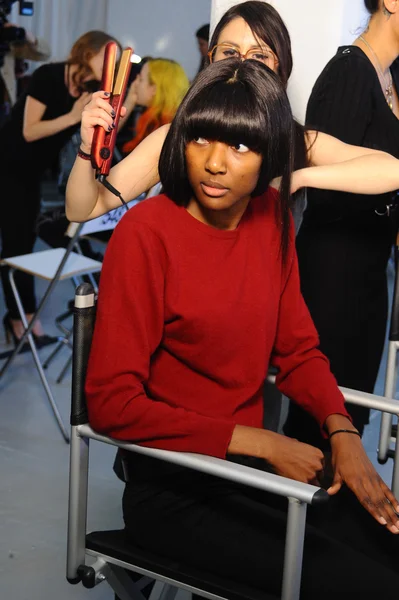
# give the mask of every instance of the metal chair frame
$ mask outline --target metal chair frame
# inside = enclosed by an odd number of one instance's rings
[[[140,597],[138,589],[126,575],[125,570],[130,570],[165,584],[161,597],[172,600],[178,587],[212,600],[225,597],[211,592],[204,586],[203,590],[188,584],[183,577],[167,577],[155,570],[127,562],[107,553],[86,547],[86,537],[89,447],[91,439],[112,445],[127,451],[148,456],[286,497],[288,501],[288,511],[283,579],[281,600],[299,600],[307,505],[325,503],[328,499],[327,493],[322,489],[209,456],[153,449],[119,441],[98,434],[89,426],[84,391],[87,364],[95,318],[95,292],[88,283],[78,288],[75,300],[71,421],[70,474],[68,528],[67,579],[72,583],[82,583],[87,587],[92,587],[107,579],[109,583],[122,600]],[[399,413],[399,402],[349,389],[341,388],[347,402],[395,414]],[[95,557],[95,563],[90,566],[86,565],[86,556]],[[274,383],[275,377],[270,376],[269,381]]]
[[[396,244],[394,252],[395,278],[393,298],[392,302],[390,327],[388,337],[388,353],[385,377],[384,394],[385,398],[395,398],[397,385],[398,373],[399,329],[399,249]],[[385,464],[389,458],[393,459],[394,464],[392,482],[392,489],[396,496],[399,495],[399,474],[397,466],[399,463],[399,444],[397,444],[397,428],[398,430],[397,418],[394,423],[393,413],[387,411],[382,413],[380,431],[378,450],[378,460],[381,464]]]

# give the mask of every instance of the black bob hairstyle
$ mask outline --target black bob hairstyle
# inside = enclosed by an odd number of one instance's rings
[[[187,175],[185,152],[187,143],[199,137],[220,141],[231,145],[244,144],[263,157],[258,183],[251,196],[256,196],[265,192],[274,177],[281,176],[280,201],[276,207],[276,221],[281,228],[283,257],[288,246],[290,201],[290,185],[294,155],[294,122],[286,93],[278,76],[262,63],[253,60],[227,59],[211,65],[198,74],[178,109],[164,143],[159,162],[159,172],[164,191],[176,204],[186,206],[193,194]]]
[[[224,14],[216,26],[209,44],[209,48],[211,49],[218,44],[221,32],[230,22],[237,18],[242,18],[248,25],[258,41],[268,45],[278,58],[278,73],[285,87],[292,72],[293,64],[290,35],[281,17],[275,8],[267,2],[256,0],[249,0],[233,6]]]
[[[205,24],[197,30],[195,36],[199,39],[205,40],[207,42],[209,41],[210,29],[210,24]]]

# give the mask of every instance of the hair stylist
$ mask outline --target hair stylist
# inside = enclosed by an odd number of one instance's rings
[[[31,253],[35,242],[35,223],[40,207],[40,182],[44,170],[53,164],[57,154],[79,125],[83,108],[90,99],[90,80],[101,81],[105,45],[114,38],[101,31],[91,31],[80,37],[74,45],[66,62],[48,64],[41,67],[34,73],[26,94],[19,99],[13,109],[10,118],[1,130],[0,163],[1,198],[0,203],[0,229],[2,240],[1,258]],[[1,276],[6,305],[8,311],[3,320],[6,333],[16,343],[24,329],[10,286],[7,267],[1,267]],[[25,273],[17,272],[15,279],[29,322],[36,309],[33,278]],[[39,346],[51,342],[52,338],[44,336],[40,322],[36,322],[33,331]]]
[[[297,240],[302,292],[320,336],[321,348],[328,358],[339,385],[372,393],[375,385],[383,350],[388,311],[388,301],[386,268],[396,236],[398,211],[395,194],[372,193],[367,196],[324,191],[317,189],[308,192],[308,206]],[[341,47],[319,76],[309,101],[307,112],[307,124],[311,127],[337,137],[347,143],[383,150],[399,158],[399,102],[397,92],[399,84],[399,68],[395,61],[399,53],[399,2],[395,0],[365,0],[365,5],[370,14],[369,26],[355,41],[353,45]],[[316,424],[304,413],[292,404],[285,430],[288,434],[318,446],[322,443]],[[362,432],[369,419],[369,409],[351,406],[350,410],[356,427]],[[376,180],[384,181],[384,173],[376,173]]]

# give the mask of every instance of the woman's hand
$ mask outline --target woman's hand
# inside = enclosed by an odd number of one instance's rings
[[[311,446],[272,431],[240,425],[236,425],[234,429],[227,453],[234,455],[245,455],[263,459],[273,467],[276,474],[302,482],[318,485],[319,478],[322,474],[324,465],[324,456],[320,450]]]
[[[323,473],[324,465],[324,457],[322,452],[318,449],[309,445],[273,432],[268,431],[267,450],[264,458],[274,467],[275,473],[281,476],[307,483],[318,485]]]
[[[84,92],[74,103],[72,108],[69,114],[71,118],[71,124],[74,125],[80,123],[82,116],[82,112],[84,108],[89,101],[90,97],[90,93]]]
[[[353,492],[364,507],[379,523],[385,526],[393,533],[399,534],[399,503],[390,490],[378,474],[371,463],[364,449],[360,438],[356,435],[345,433],[338,433],[331,438],[332,460],[334,471],[334,479],[331,487],[327,490],[330,495],[336,494],[344,483]]]
[[[83,111],[81,115],[81,129],[82,149],[90,153],[95,127],[100,126],[104,128],[107,133],[112,129],[114,122],[115,114],[109,102],[109,93],[103,91],[99,91],[92,94],[91,100],[82,107]],[[126,109],[122,106],[121,113],[122,118],[125,115]]]

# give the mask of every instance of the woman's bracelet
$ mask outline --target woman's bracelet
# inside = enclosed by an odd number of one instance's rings
[[[91,154],[86,153],[79,148],[77,155],[78,156],[84,160],[91,160]]]
[[[329,434],[329,438],[331,441],[331,438],[335,435],[339,433],[347,433],[357,435],[360,437],[361,437],[361,435],[359,431],[355,430],[342,429],[338,429]]]

